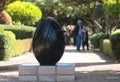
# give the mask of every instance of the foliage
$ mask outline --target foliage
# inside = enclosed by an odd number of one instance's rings
[[[15,1],[20,1],[18,0],[0,0],[0,11],[4,10],[5,7],[9,4]]]
[[[21,52],[23,52],[23,48],[22,45],[21,40],[15,40],[17,41],[13,41],[11,45],[12,45],[12,50],[11,55],[12,53],[12,57],[21,55]]]
[[[104,39],[109,38],[109,35],[101,32],[100,33],[96,33],[90,36],[90,41],[92,45],[96,48],[100,48],[100,42],[102,41],[99,41]]]
[[[35,4],[39,6],[42,9],[43,13],[43,17],[50,16],[51,16],[58,20],[59,23],[63,25],[66,23],[67,24],[76,24],[76,20],[80,18],[84,19],[87,24],[91,27],[92,27],[93,31],[99,30],[103,30],[107,32],[106,33],[110,32],[111,28],[108,27],[113,27],[114,23],[114,19],[112,22],[111,20],[111,16],[108,15],[108,12],[106,12],[106,6],[103,6],[103,4],[107,3],[111,1],[112,1],[112,4],[117,3],[116,2],[117,0],[30,0],[31,1]],[[111,11],[115,11],[113,10],[117,11],[115,10],[118,8],[114,9],[110,10]],[[26,1],[30,1],[28,0],[23,0]],[[111,4],[107,4],[110,5],[111,5]],[[119,0],[117,1],[120,1],[120,0]],[[50,2],[52,3],[49,3]],[[47,12],[49,13],[46,13]],[[113,20],[113,17],[112,18]]]
[[[0,33],[4,32],[4,29],[2,28],[0,28]]]
[[[23,50],[24,50],[23,53],[30,51],[30,50],[32,46],[31,43],[32,45],[32,38],[26,38],[28,39],[24,39],[22,40]]]
[[[109,39],[104,39],[103,41],[102,39],[101,46],[102,44],[102,49],[101,49],[103,53],[113,58],[115,58],[115,56],[113,52],[112,53],[112,48],[111,43]]]
[[[30,38],[24,39],[22,40],[18,39],[20,40],[16,40],[15,36],[16,35],[12,33],[14,32],[8,31],[3,30],[3,28],[0,28],[0,60],[9,60],[11,57],[20,55],[26,52],[28,52],[31,48],[32,39]]]
[[[97,4],[94,8],[93,13],[96,19],[104,16],[104,10],[102,4]]]
[[[51,16],[55,18],[59,23],[63,25],[64,24],[69,24],[73,23],[71,24],[75,23],[72,21],[74,21],[76,17],[83,16],[81,15],[85,14],[86,11],[85,10],[86,6],[83,4],[82,6],[81,4],[77,5],[70,2],[65,3],[67,2],[63,2],[60,0],[31,0],[35,5],[39,6],[39,9],[40,7],[43,13],[43,18],[49,16]],[[25,1],[30,1],[28,0],[22,0]],[[78,2],[73,2],[76,3]]]
[[[29,39],[17,40],[13,42],[12,43],[12,57],[21,55],[22,54],[26,52],[30,51],[31,47],[32,39],[28,38]]]
[[[78,19],[84,19],[84,21],[88,24],[90,25],[88,26],[93,26],[93,24],[96,29],[96,23],[94,23],[95,19],[94,21],[93,10],[97,3],[101,3],[103,1],[101,0],[22,0],[25,1],[31,1],[35,4],[39,6],[42,10],[43,14],[43,18],[49,16],[51,16],[55,18],[62,26],[65,25],[73,24],[75,25]],[[101,26],[97,24],[98,25],[97,27]]]
[[[112,47],[113,52],[115,55],[118,61],[119,60],[120,60],[120,29],[117,30],[111,34],[110,39]],[[119,61],[119,62],[120,62],[120,61]]]
[[[110,16],[117,17],[120,15],[120,0],[118,0],[118,3],[117,0],[104,0],[104,6],[107,12]]]
[[[0,0],[0,24],[12,24],[12,20],[9,14],[4,10],[7,5],[15,1],[19,1],[17,0]]]
[[[99,45],[100,51],[103,47],[103,40],[105,39],[109,39],[110,34],[103,33],[101,36],[99,43]]]
[[[11,51],[12,47],[11,45],[13,40],[14,42],[15,40],[15,35],[10,31],[5,31],[1,33],[0,31],[0,60],[9,60],[10,57],[11,59],[12,54],[11,53],[12,49]]]
[[[39,8],[31,3],[32,2],[24,2],[16,1],[16,2],[9,4],[6,9],[9,14],[11,15],[13,22],[13,24],[24,25],[33,25],[40,20],[42,16],[42,12],[41,12],[40,8]]]
[[[5,30],[11,31],[15,34],[16,38],[16,39],[20,39],[31,38],[33,37],[35,30],[35,28],[33,27],[28,26],[14,25],[0,25],[0,27],[4,29]]]

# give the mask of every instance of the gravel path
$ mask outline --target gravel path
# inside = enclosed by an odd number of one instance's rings
[[[75,63],[75,78],[76,76],[75,82],[120,82],[120,64],[115,63],[114,61],[100,52],[101,51],[96,50],[84,51],[76,52],[76,51],[74,46],[66,46],[66,48],[63,56],[59,62],[60,63]],[[19,75],[18,70],[18,66],[23,63],[38,63],[33,54],[29,52],[21,56],[12,58],[10,61],[0,61],[0,82],[20,82],[18,81]]]

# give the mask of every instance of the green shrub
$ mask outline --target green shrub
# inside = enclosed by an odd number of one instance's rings
[[[108,34],[104,33],[103,37],[102,35],[100,40],[99,43],[99,48],[102,52],[103,44],[103,40],[105,39],[109,39],[110,34]]]
[[[4,27],[4,26],[0,28],[0,60],[8,60],[12,57],[14,56],[18,56],[24,53],[29,51],[31,48],[32,38],[31,40],[32,36],[31,34],[35,31],[35,28],[32,28],[28,27],[24,28],[18,27],[18,28],[10,26],[11,27]],[[22,40],[18,39],[20,40],[16,40],[14,32],[15,34],[16,32],[16,34],[18,38],[22,38]],[[25,36],[23,37],[24,36],[20,36],[18,35],[23,35],[25,34],[29,36]],[[6,30],[11,30],[9,31],[4,31]],[[28,39],[23,39],[26,38]],[[31,29],[33,30],[30,30]]]
[[[30,51],[31,49],[32,44],[31,46],[32,42],[32,39],[28,38],[30,39],[24,39],[22,40],[23,50],[24,50],[23,53],[26,52]]]
[[[41,9],[34,5],[30,2],[23,2],[17,1],[15,2],[14,2],[8,5],[6,9],[7,12],[11,15],[13,22],[13,24],[20,25],[34,25],[35,23],[36,22],[37,22],[41,19],[42,15]]]
[[[100,48],[100,42],[102,41],[99,41],[104,39],[109,38],[109,35],[101,32],[100,33],[96,33],[90,36],[90,41],[92,45],[96,48]]]
[[[118,61],[120,62],[120,29],[117,30],[111,34],[110,39],[112,47],[113,52],[115,55]]]
[[[18,56],[26,52],[30,51],[31,47],[32,39],[28,38],[30,39],[17,40],[12,43],[12,54],[13,58],[14,56]]]
[[[0,60],[9,60],[11,58],[12,54],[11,55],[12,47],[11,45],[13,41],[15,41],[15,35],[10,31],[3,31],[5,32],[0,32]]]
[[[12,53],[11,51],[12,57],[21,55],[23,52],[23,46],[21,40],[17,40],[13,42],[12,43]]]
[[[0,28],[3,28],[4,30],[11,31],[15,34],[16,38],[17,39],[21,39],[32,38],[34,34],[35,30],[35,28],[33,27],[28,26],[24,26],[10,25],[0,25]]]
[[[115,58],[115,56],[112,51],[112,48],[111,43],[109,39],[104,39],[103,42],[103,48],[102,52],[107,55],[108,55],[113,58]]]
[[[101,39],[99,43],[99,47],[100,51],[103,51],[103,40],[105,39]]]
[[[2,28],[0,28],[0,33],[4,32],[4,29]]]

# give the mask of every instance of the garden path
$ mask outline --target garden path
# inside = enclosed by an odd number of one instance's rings
[[[82,51],[78,52],[76,51],[74,46],[66,46],[66,48],[63,56],[59,62],[60,63],[75,63],[75,82],[120,82],[120,64],[116,63],[111,59],[103,54],[98,50],[89,49],[91,50],[89,51]],[[19,75],[18,70],[18,66],[23,63],[38,63],[33,54],[34,53],[29,52],[27,53],[26,53],[21,56],[12,58],[10,61],[0,61],[0,82],[20,82],[18,81]]]

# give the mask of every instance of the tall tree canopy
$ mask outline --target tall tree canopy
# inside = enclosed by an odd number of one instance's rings
[[[110,16],[116,20],[112,20],[112,21],[116,21],[116,23],[114,25],[117,27],[115,28],[120,28],[120,23],[119,25],[120,21],[120,0],[105,0],[104,2],[104,6],[109,16]]]
[[[109,20],[111,19],[111,18],[107,8],[108,7],[110,6],[103,6],[105,2],[106,3],[107,3],[111,1],[111,3],[116,3],[118,4],[120,0],[30,0],[41,8],[43,13],[43,17],[50,16],[54,17],[55,18],[60,22],[61,22],[62,25],[64,23],[71,24],[69,23],[76,24],[72,22],[76,22],[75,20],[80,17],[81,18],[85,20],[89,25],[91,27],[93,27],[98,30],[102,30],[104,29],[108,30],[108,29],[112,23],[111,24]],[[25,1],[31,1],[29,0],[22,0]],[[115,10],[117,9],[113,9],[111,12]],[[112,4],[107,4],[110,5]]]

